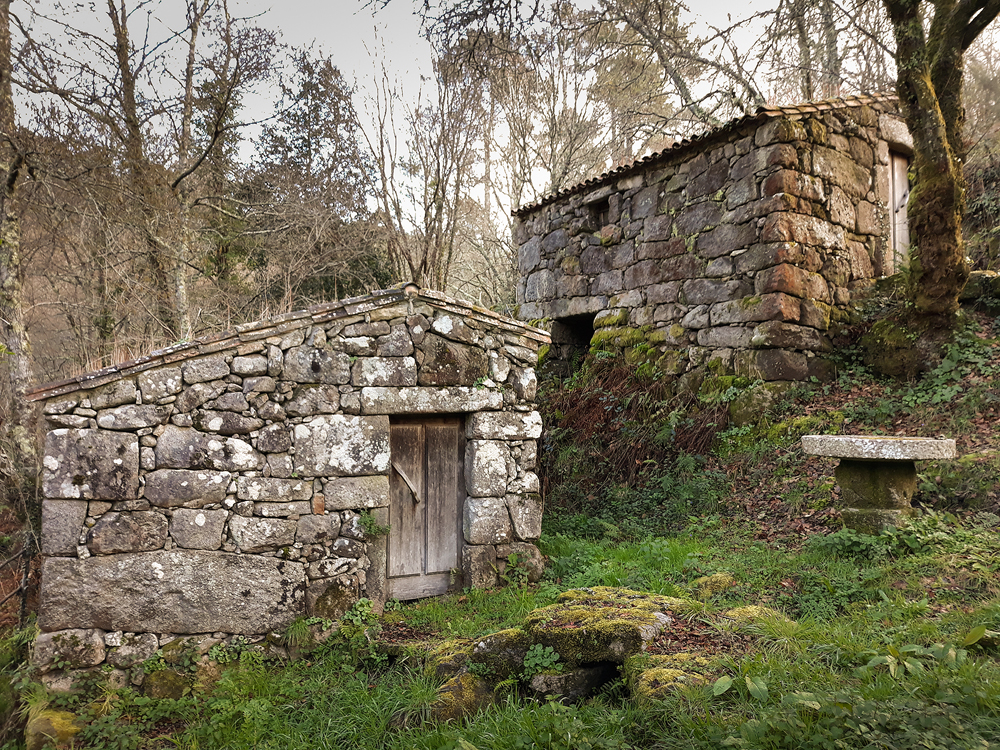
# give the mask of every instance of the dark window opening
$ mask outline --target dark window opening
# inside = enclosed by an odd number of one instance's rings
[[[550,333],[551,341],[550,353],[547,362],[551,363],[552,368],[561,374],[568,375],[573,373],[582,362],[589,348],[594,331],[594,314],[583,314],[557,319],[553,321]]]
[[[610,203],[609,199],[597,202],[591,205],[592,214],[597,227],[601,228],[609,224],[610,210]]]

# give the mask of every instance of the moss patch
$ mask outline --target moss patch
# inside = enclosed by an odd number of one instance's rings
[[[470,673],[466,672],[451,679],[439,690],[437,698],[430,707],[431,719],[438,722],[457,721],[495,703],[495,696],[492,684]]]
[[[697,590],[698,597],[703,600],[709,599],[717,594],[728,590],[736,585],[735,579],[728,573],[721,572],[708,576],[704,576],[694,580],[692,584]]]
[[[503,680],[518,674],[523,670],[525,657],[532,641],[525,631],[519,628],[511,628],[474,640],[469,660],[470,664],[479,665],[478,669],[480,674],[488,679]]]
[[[533,642],[552,647],[569,669],[581,664],[601,662],[621,663],[629,656],[642,650],[645,643],[657,635],[671,621],[668,612],[678,613],[688,609],[689,605],[684,599],[641,593],[627,589],[605,587],[596,587],[563,592],[556,604],[535,610],[526,618],[524,629]]]

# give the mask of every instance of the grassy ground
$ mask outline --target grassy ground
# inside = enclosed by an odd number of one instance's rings
[[[1000,515],[997,508],[999,365],[993,320],[980,316],[936,370],[914,385],[879,381],[867,372],[847,340],[838,381],[782,395],[745,422],[733,419],[752,383],[712,379],[695,394],[678,400],[654,368],[600,354],[575,378],[552,384],[545,396],[547,430],[539,450],[547,513],[541,547],[550,560],[543,582],[529,586],[516,568],[508,570],[502,587],[389,608],[379,619],[358,608],[341,634],[292,663],[266,661],[254,650],[234,647],[215,654],[227,669],[212,691],[161,701],[96,682],[81,693],[56,698],[30,688],[21,695],[30,713],[48,706],[72,710],[86,721],[75,748],[412,748],[478,750],[529,748],[1000,748]],[[714,656],[705,684],[680,688],[661,702],[635,701],[619,679],[575,707],[529,697],[521,684],[509,684],[497,704],[462,722],[436,725],[426,721],[439,681],[425,675],[420,656],[429,645],[451,638],[480,636],[508,627],[568,589],[594,585],[619,586],[696,599],[702,603],[649,645],[651,654],[696,651]],[[875,537],[839,530],[832,460],[804,456],[798,446],[800,435],[815,432],[953,436],[962,459],[922,466],[917,501],[925,510],[911,524]],[[748,628],[729,627],[717,612],[761,603],[786,615]],[[700,590],[697,578],[728,572],[735,585],[711,595]],[[292,643],[308,640],[303,622],[285,634]],[[0,655],[20,650],[24,636],[9,638]],[[15,685],[31,675],[14,672]]]

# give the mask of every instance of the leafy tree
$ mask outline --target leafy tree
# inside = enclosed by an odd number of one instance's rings
[[[257,293],[271,300],[280,299],[286,308],[346,296],[389,283],[381,238],[368,199],[373,166],[360,138],[358,119],[352,101],[354,90],[327,56],[302,48],[291,53],[291,73],[280,81],[281,96],[272,121],[265,126],[256,146],[259,155],[251,182],[252,207],[247,216],[257,243],[255,267]]]

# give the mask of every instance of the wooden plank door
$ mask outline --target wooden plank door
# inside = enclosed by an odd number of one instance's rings
[[[453,571],[461,568],[462,518],[465,496],[464,473],[464,426],[460,418],[394,419],[391,424],[390,525],[387,555],[388,596],[403,600],[444,594],[452,583]]]

